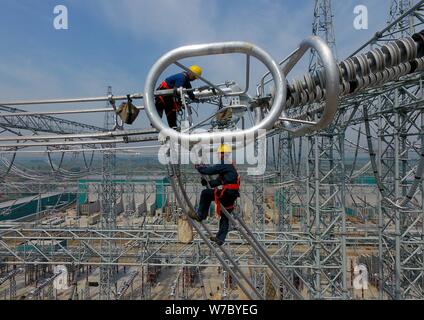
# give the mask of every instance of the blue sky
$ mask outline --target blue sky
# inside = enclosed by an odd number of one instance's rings
[[[313,13],[313,0],[226,0],[55,0],[1,0],[0,36],[2,43],[0,69],[0,101],[17,99],[92,96],[104,95],[107,86],[112,85],[115,94],[142,92],[146,74],[158,57],[169,50],[185,44],[232,40],[248,41],[258,45],[270,53],[277,61],[295,49],[298,43],[311,34]],[[339,58],[344,58],[372,36],[378,30],[383,28],[387,19],[390,0],[333,0],[333,12],[335,16],[335,30]],[[202,61],[206,77],[217,82],[234,79],[243,82],[242,62],[236,59],[221,61]],[[353,28],[353,8],[360,3],[369,8],[369,30],[358,31]],[[53,8],[58,4],[66,5],[69,11],[69,30],[55,30],[53,26]],[[101,126],[104,117],[94,116],[74,116],[69,118]],[[259,76],[262,72],[259,68],[252,76]],[[54,107],[47,106],[36,109],[48,110]],[[142,127],[145,121],[141,120],[136,127]],[[296,71],[304,73],[307,69]]]

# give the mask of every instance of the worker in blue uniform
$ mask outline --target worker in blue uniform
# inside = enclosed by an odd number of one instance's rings
[[[186,89],[192,89],[191,82],[195,80],[202,75],[202,70],[198,65],[193,65],[188,68],[191,72],[184,72],[173,75],[165,79],[160,85],[157,89],[158,90],[176,89],[182,87]],[[156,108],[161,119],[165,111],[169,127],[173,128],[177,128],[177,113],[181,108],[181,101],[176,97],[172,95],[165,95],[161,96],[156,96],[155,101]],[[194,95],[192,91],[188,91],[187,93],[191,100],[196,100]]]
[[[216,206],[216,213],[220,218],[219,229],[216,236],[209,238],[220,246],[224,243],[229,230],[229,221],[225,214],[221,213],[221,205],[225,208],[228,213],[232,212],[235,206],[235,202],[240,195],[239,191],[240,185],[240,177],[233,163],[229,161],[227,156],[232,154],[232,148],[225,144],[221,144],[218,149],[218,155],[221,163],[209,166],[197,165],[196,168],[202,175],[218,175],[216,179],[212,179],[209,183],[211,188],[204,189],[201,193],[198,210],[197,213],[193,212],[188,213],[190,217],[197,221],[201,221],[207,218],[211,202],[214,201]],[[207,186],[207,182],[203,177],[201,182],[203,186]]]

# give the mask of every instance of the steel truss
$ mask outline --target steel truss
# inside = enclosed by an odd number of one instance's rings
[[[3,117],[0,112],[0,128],[21,129],[36,132],[56,133],[65,134],[78,133],[82,131],[95,132],[103,131],[103,129],[96,126],[88,125],[73,121],[66,120],[55,117],[41,115],[23,116]],[[0,105],[0,111],[10,113],[17,113],[28,112],[21,109]]]
[[[101,199],[101,227],[108,230],[112,230],[116,228],[116,206],[117,202],[116,189],[116,184],[114,180],[114,177],[116,169],[116,157],[115,152],[112,151],[103,153],[102,166]],[[117,284],[115,268],[109,264],[112,260],[116,248],[113,242],[107,241],[101,241],[101,252],[104,252],[104,264],[100,266],[100,279],[99,283],[100,289],[99,299],[110,300],[113,292],[117,293]],[[111,130],[115,123],[116,115],[112,116],[109,112],[105,112],[105,130]],[[110,86],[108,89],[108,96],[112,96],[112,90]],[[109,237],[112,237],[114,233],[108,232]]]
[[[376,203],[364,201],[355,203],[355,208],[370,207],[377,213],[378,237],[378,257],[381,264],[378,272],[379,286],[379,299],[423,299],[423,245],[422,241],[423,227],[422,170],[423,122],[422,107],[424,103],[422,91],[422,77],[415,75],[381,85],[342,99],[338,112],[332,125],[322,132],[307,138],[308,162],[302,165],[298,160],[297,153],[304,138],[297,138],[282,134],[279,143],[287,162],[281,169],[281,176],[286,176],[285,182],[296,176],[298,181],[305,177],[307,182],[295,183],[293,188],[284,193],[285,216],[292,215],[293,207],[301,203],[309,203],[305,209],[306,226],[311,232],[310,237],[314,244],[304,259],[312,263],[308,275],[301,278],[311,298],[347,298],[351,296],[347,289],[346,222],[346,199],[354,199],[353,186],[355,170],[362,170],[355,166],[356,156],[351,170],[346,169],[346,154],[368,154],[371,164],[363,172],[374,172],[378,188],[375,192],[378,196]],[[412,35],[422,24],[422,0],[413,6],[412,1],[392,1],[390,9],[390,25],[367,45],[371,44],[375,47],[385,45],[388,41]],[[346,137],[354,132],[359,140],[353,142]],[[293,194],[306,190],[306,195],[297,199]],[[339,266],[332,272],[324,271],[332,266]],[[299,176],[299,166],[305,169]],[[334,239],[332,244],[322,241]],[[300,274],[305,271],[300,268],[296,271]],[[291,248],[286,254],[291,255]]]
[[[143,229],[133,228],[100,229],[96,228],[53,228],[34,227],[26,229],[19,225],[1,227],[0,253],[6,258],[3,263],[9,265],[56,265],[60,264],[71,265],[88,265],[99,266],[103,265],[128,266],[141,266],[147,264],[161,266],[179,266],[183,263],[187,266],[220,266],[219,260],[213,255],[209,254],[200,236],[196,236],[191,244],[181,244],[177,238],[176,225],[144,225]],[[312,242],[308,232],[279,232],[271,231],[254,232],[261,244],[270,252],[270,256],[277,260],[282,254],[280,246],[282,242],[300,246],[309,246]],[[250,266],[261,268],[267,267],[264,263],[253,264],[254,255],[249,247],[237,233],[232,233],[229,239],[229,246],[236,256],[234,257],[241,267],[246,268]],[[347,238],[348,246],[355,246],[359,244],[369,246],[376,245],[378,241],[376,229],[370,232],[369,237],[365,239],[352,233]],[[102,248],[102,241],[117,248],[113,253],[111,260],[106,263],[105,259],[109,253],[108,248]],[[57,250],[44,249],[44,245],[53,241],[66,241],[66,245],[58,244]],[[299,262],[283,267],[288,268],[306,267],[311,265],[305,259],[303,265]],[[23,250],[19,246],[29,240],[36,242],[31,249]],[[303,254],[298,249],[292,252],[299,258]],[[140,252],[149,251],[140,260]],[[200,257],[195,257],[194,253],[201,253]],[[328,240],[329,243],[334,243],[338,240]],[[160,261],[153,261],[159,257]],[[211,231],[217,231],[214,227]]]
[[[251,230],[257,242],[254,250],[240,234],[232,233],[227,244],[220,251],[206,240],[215,227],[191,223],[198,233],[189,245],[178,244],[175,224],[162,225],[161,218],[154,224],[143,224],[141,228],[117,227],[116,215],[117,191],[114,181],[115,165],[114,143],[157,140],[156,130],[112,131],[115,121],[106,121],[106,130],[42,115],[21,115],[26,111],[7,107],[0,107],[9,114],[0,115],[0,127],[19,136],[13,129],[52,133],[57,136],[17,137],[16,141],[26,146],[59,146],[104,143],[101,186],[95,191],[100,194],[102,213],[100,228],[45,228],[18,223],[0,224],[0,254],[3,265],[34,265],[100,266],[100,299],[120,299],[139,276],[144,279],[152,266],[180,268],[176,284],[188,268],[225,266],[224,282],[230,275],[250,298],[266,298],[267,272],[276,264],[281,272],[274,272],[269,281],[276,282],[282,278],[298,285],[296,289],[313,299],[348,299],[354,297],[348,283],[348,250],[353,256],[357,247],[367,247],[379,260],[378,281],[379,299],[423,299],[424,275],[423,236],[424,228],[424,187],[422,179],[424,168],[424,100],[423,81],[424,59],[416,56],[417,51],[423,51],[424,34],[416,34],[410,38],[423,23],[423,1],[391,0],[389,25],[354,54],[371,44],[373,48],[368,54],[343,61],[341,65],[341,100],[333,121],[326,129],[300,137],[287,131],[284,125],[274,128],[270,138],[278,134],[278,142],[271,147],[277,150],[273,183],[268,184],[277,190],[279,217],[276,230],[265,225],[264,210],[265,175],[249,186],[254,206]],[[311,57],[310,74],[288,86],[291,95],[287,98],[288,114],[303,125],[317,125],[322,116],[325,84],[318,55],[315,51]],[[323,37],[331,46],[335,43],[330,0],[315,0],[314,33]],[[370,209],[377,214],[371,222],[359,227],[347,220],[347,210],[352,208],[361,212]],[[177,165],[168,172],[174,184],[183,191],[188,188],[187,172]],[[6,164],[5,177],[45,178],[20,169],[9,160]],[[10,185],[0,184],[0,190],[20,192],[37,189],[37,183],[14,182]],[[186,193],[176,194],[179,205],[175,205],[174,215],[195,208]],[[119,288],[114,272],[118,266],[138,267]],[[377,187],[359,185],[355,179],[366,174],[373,174]],[[44,250],[42,244],[66,239],[66,245],[60,243],[58,251]],[[134,202],[135,186],[130,182],[125,190],[127,202]],[[280,281],[282,299],[293,299],[292,291]],[[151,284],[143,284],[142,297],[151,298]],[[21,244],[30,240],[38,242],[30,250],[22,250]],[[365,193],[375,193],[376,200],[356,193],[362,187]],[[108,96],[96,98],[91,101],[114,101],[109,91]],[[78,178],[63,170],[56,170],[65,178]],[[0,279],[8,279],[13,288],[14,275],[7,274]],[[183,282],[181,296],[187,299],[187,286]],[[55,142],[49,140],[88,139],[96,140]],[[368,156],[366,165],[359,164],[359,156]],[[51,277],[45,282],[51,298]],[[43,185],[43,190],[50,190],[59,184]],[[4,142],[15,142],[14,136],[0,139]],[[126,212],[131,216],[136,208],[126,207]],[[252,277],[245,277],[246,270],[253,270]],[[21,146],[9,144],[11,152]],[[147,135],[143,138],[130,138],[131,135]],[[16,295],[15,288],[11,292],[11,299]],[[29,144],[31,140],[47,140]],[[280,120],[284,123],[287,119],[285,114]],[[88,288],[83,296],[90,297]],[[248,66],[251,57],[246,53]],[[239,45],[246,52],[246,44]],[[262,247],[267,254],[260,255]],[[14,118],[8,113],[18,113]],[[213,85],[213,89],[224,90]],[[154,96],[148,93],[148,100]]]

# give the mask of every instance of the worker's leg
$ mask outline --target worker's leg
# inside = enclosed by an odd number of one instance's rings
[[[229,227],[229,221],[225,214],[222,212],[221,211],[221,216],[219,224],[219,229],[216,235],[216,239],[217,237],[220,241],[225,242],[226,237],[228,233]]]
[[[167,118],[168,124],[170,128],[176,128],[177,126],[177,113],[173,110],[171,110],[167,112]]]
[[[164,106],[162,101],[158,98],[160,97],[156,97],[155,102],[155,106],[160,118],[162,118],[164,110]],[[149,124],[153,127],[152,123]]]
[[[218,233],[216,234],[216,238],[217,238],[223,242],[225,242],[225,240],[229,230],[229,220],[226,216],[224,212],[221,212],[221,216]],[[237,198],[237,195],[234,195],[231,191],[227,191],[221,199],[221,202],[224,207],[229,207],[233,206]],[[226,209],[226,211],[230,214],[232,213],[233,209],[234,208]]]
[[[174,102],[174,98],[171,96],[165,96],[164,99],[165,105],[165,109],[164,109],[166,114],[168,125],[171,128],[176,128],[177,126],[177,113],[175,109]]]
[[[203,189],[201,193],[198,210],[197,211],[198,217],[202,220],[206,219],[208,215],[209,211],[210,205],[214,198],[214,190],[212,189]]]
[[[157,97],[155,100],[155,103],[156,109],[158,113],[160,118],[162,118],[164,110],[164,106],[162,101]]]

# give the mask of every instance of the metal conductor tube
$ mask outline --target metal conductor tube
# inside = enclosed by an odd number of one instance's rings
[[[225,42],[184,46],[173,50],[160,57],[150,70],[146,79],[144,92],[145,110],[152,125],[164,135],[173,139],[178,139],[182,142],[195,143],[202,140],[221,139],[232,139],[252,137],[256,135],[259,130],[263,129],[267,130],[272,128],[282,112],[286,98],[287,89],[285,76],[274,59],[270,55],[260,48],[250,43],[232,41],[234,42]],[[271,74],[276,88],[274,101],[269,111],[262,121],[246,130],[219,132],[186,133],[173,130],[162,122],[155,108],[154,93],[155,87],[158,79],[164,70],[170,65],[181,59],[192,57],[225,54],[230,54],[232,53],[243,53],[255,57],[264,64]]]
[[[320,38],[316,36],[311,36],[302,41],[297,52],[292,56],[283,69],[284,74],[288,74],[294,66],[306,52],[310,48],[316,50],[322,61],[324,68],[325,95],[326,97],[325,104],[322,115],[316,124],[311,125],[304,125],[292,131],[295,136],[300,136],[325,128],[332,122],[337,111],[339,91],[340,91],[340,81],[339,70],[336,62],[331,50],[325,42]]]

